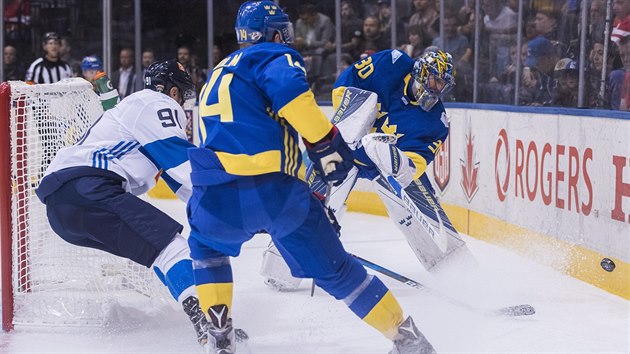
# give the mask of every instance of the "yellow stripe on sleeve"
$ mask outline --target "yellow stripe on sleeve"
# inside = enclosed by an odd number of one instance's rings
[[[346,87],[342,86],[339,87],[332,90],[332,98],[333,108],[335,112],[339,107],[342,101],[344,94],[346,90]]]
[[[233,283],[209,283],[196,286],[196,290],[199,297],[200,305],[205,314],[211,306],[222,304],[228,305],[228,316],[230,316],[232,306],[233,288]]]
[[[363,319],[363,321],[380,331],[388,338],[393,340],[397,333],[398,327],[403,320],[403,312],[398,302],[389,289],[386,294],[382,298]]]
[[[416,172],[414,176],[414,180],[418,178],[426,171],[427,165],[425,158],[418,154],[417,153],[405,151],[404,154],[412,160],[416,167]]]
[[[317,105],[311,90],[310,89],[298,96],[279,110],[279,115],[283,117],[308,141],[312,143],[317,142],[326,136],[332,128],[332,124],[328,120]]]
[[[283,140],[284,148],[285,160],[285,164],[283,172],[287,174],[290,174],[291,157],[291,152],[290,154],[291,147],[289,144],[289,135],[288,131],[287,124],[284,120],[279,120],[279,124],[280,124],[283,130],[284,139]]]

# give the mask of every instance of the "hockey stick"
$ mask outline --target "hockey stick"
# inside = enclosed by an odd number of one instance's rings
[[[348,254],[356,259],[365,267],[376,271],[416,289],[424,290],[450,303],[466,310],[492,316],[525,316],[535,314],[535,308],[528,304],[516,305],[493,310],[480,309],[435,290],[427,287],[420,283],[388,269],[354,254],[348,252]]]

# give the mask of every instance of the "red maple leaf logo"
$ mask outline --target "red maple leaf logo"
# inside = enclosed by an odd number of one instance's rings
[[[474,148],[474,136],[472,136],[472,130],[469,124],[469,129],[466,135],[466,141],[465,158],[460,160],[463,178],[462,177],[461,185],[468,201],[470,203],[479,188],[477,182],[478,173],[480,162],[476,160],[476,154]]]

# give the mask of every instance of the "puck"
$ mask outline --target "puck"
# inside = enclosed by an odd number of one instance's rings
[[[612,272],[615,268],[616,266],[614,262],[610,259],[608,258],[604,258],[600,263],[601,267],[606,271],[608,272]]]

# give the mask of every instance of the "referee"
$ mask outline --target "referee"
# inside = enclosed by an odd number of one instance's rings
[[[44,35],[44,38],[42,44],[44,52],[43,56],[35,60],[30,66],[26,74],[25,81],[29,83],[42,84],[42,83],[49,84],[54,83],[63,79],[72,77],[72,71],[69,65],[60,59],[59,50],[60,52],[60,38],[58,34],[54,32],[49,32]]]
[[[26,74],[25,81],[30,84],[51,84],[67,78],[72,78],[72,71],[70,66],[65,62],[60,59],[60,38],[58,34],[54,32],[49,32],[44,35],[42,44],[44,55],[33,62],[28,69]],[[55,146],[55,142],[60,134],[62,134],[50,111],[50,107],[41,106],[39,107],[31,107],[31,109],[40,109],[44,111],[36,122],[43,151],[39,177],[41,177],[57,151],[62,146]]]

